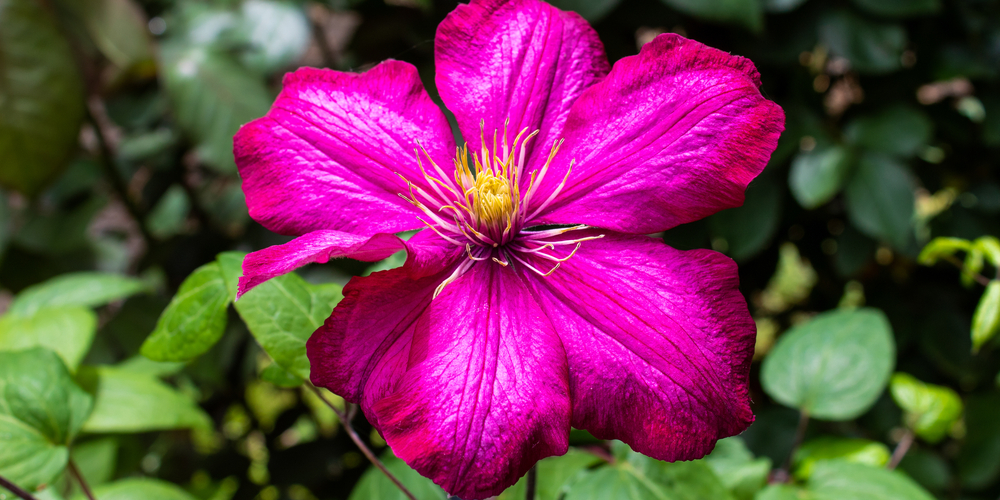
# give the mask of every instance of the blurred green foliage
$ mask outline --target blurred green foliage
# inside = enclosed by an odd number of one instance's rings
[[[433,39],[436,26],[456,3],[428,0],[0,0],[0,311],[0,475],[48,500],[85,498],[67,468],[71,460],[101,500],[400,499],[405,496],[361,455],[328,405],[303,385],[310,372],[304,343],[334,308],[349,277],[402,265],[402,253],[372,266],[349,260],[311,266],[260,286],[233,303],[244,252],[287,241],[250,221],[232,156],[232,135],[242,124],[266,112],[286,71],[305,65],[359,72],[388,57],[414,63],[434,98]],[[741,286],[759,328],[750,383],[756,421],[742,436],[722,440],[705,460],[668,465],[574,430],[570,454],[539,462],[536,499],[551,500],[676,498],[738,500],[996,499],[1000,493],[1000,335],[1000,0],[552,0],[592,21],[612,61],[634,54],[658,33],[675,32],[753,60],[762,74],[762,92],[785,108],[787,127],[766,171],[748,187],[745,205],[666,232],[663,240],[677,248],[714,248],[739,261]],[[405,466],[360,415],[353,422],[361,438],[420,499],[445,499],[443,491]],[[499,496],[501,500],[525,498],[525,479]],[[322,391],[337,412],[350,411],[339,397]]]

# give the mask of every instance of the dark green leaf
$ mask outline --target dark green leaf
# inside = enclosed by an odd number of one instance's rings
[[[900,68],[901,55],[907,44],[906,32],[901,26],[894,24],[885,24],[867,20],[846,11],[839,11],[822,17],[819,27],[820,41],[827,46],[833,55],[846,58],[854,69],[863,73],[887,73]]]
[[[36,347],[45,347],[57,353],[63,360],[71,371],[75,371],[89,350],[95,334],[97,325],[97,317],[91,310],[78,306],[46,307],[30,316],[22,316],[8,314],[0,318],[0,351],[16,351]]]
[[[150,213],[147,219],[147,225],[151,233],[157,238],[166,239],[184,232],[191,203],[185,190],[180,185],[175,185],[169,188]]]
[[[438,486],[409,467],[406,463],[394,456],[389,449],[380,458],[387,469],[419,500],[443,500],[449,496]],[[373,466],[368,468],[352,491],[348,500],[407,500],[406,496],[378,469]]]
[[[74,6],[77,14],[82,21],[90,37],[106,58],[122,69],[130,69],[139,64],[144,63],[150,66],[148,73],[152,75],[153,45],[147,26],[146,16],[142,8],[131,0],[70,0],[65,3]]]
[[[814,472],[807,485],[812,494],[810,498],[817,500],[933,500],[932,496],[902,473],[881,468],[841,461],[826,461],[817,464]]]
[[[764,8],[769,12],[774,12],[778,13],[789,12],[796,9],[807,0],[764,0]]]
[[[127,433],[212,426],[211,420],[190,398],[153,377],[110,367],[88,368],[84,376],[94,380],[96,397],[92,414],[83,427],[85,431],[93,433]]]
[[[551,4],[563,10],[575,11],[587,20],[592,22],[597,21],[603,18],[615,8],[622,0],[551,0]]]
[[[189,46],[176,42],[162,45],[163,84],[171,99],[174,116],[182,129],[197,145],[197,152],[200,159],[210,166],[223,173],[235,173],[235,166],[233,155],[233,136],[242,125],[265,114],[269,108],[272,97],[261,80],[223,53],[203,46]]]
[[[213,262],[205,265],[194,271],[182,284],[176,295],[161,315],[155,330],[146,340],[141,349],[141,354],[155,361],[188,361],[208,351],[222,336],[225,329],[228,304],[232,301],[218,264]]]
[[[40,2],[33,0],[0,0],[0,184],[32,195],[37,193],[62,170],[75,150],[84,113],[84,87],[70,48],[51,15]]]
[[[895,17],[904,17],[922,15],[933,14],[939,11],[941,6],[940,0],[854,0],[854,3],[868,12],[882,16]]]
[[[754,33],[763,30],[763,10],[761,4],[758,0],[661,0],[668,5],[684,13],[700,19],[717,22],[742,25]]]
[[[980,299],[972,319],[972,324],[971,333],[973,344],[973,350],[977,352],[980,347],[1000,333],[1000,280],[991,280]]]
[[[848,214],[853,225],[870,237],[886,241],[898,250],[905,250],[912,244],[913,236],[912,220],[914,209],[914,180],[907,167],[888,157],[872,155],[864,155],[846,188],[846,201]]]
[[[783,191],[772,175],[758,177],[750,184],[746,192],[743,206],[722,211],[708,219],[713,237],[725,239],[727,249],[726,253],[736,260],[741,261],[753,257],[768,245],[776,232],[781,219],[781,211],[783,199]]]
[[[27,316],[34,314],[43,307],[74,306],[95,307],[126,298],[147,289],[147,285],[141,280],[116,274],[96,272],[80,272],[62,275],[40,284],[29,287],[17,295],[11,304],[9,313]]]
[[[907,105],[898,105],[883,110],[877,114],[860,117],[847,125],[845,129],[845,136],[848,141],[855,145],[871,151],[905,157],[912,157],[925,147],[933,132],[933,122],[922,112]]]
[[[761,372],[761,380],[764,390],[780,403],[805,411],[812,417],[830,420],[848,420],[857,417],[872,405],[885,388],[895,361],[895,347],[891,328],[883,313],[875,309],[866,309],[832,311],[821,314],[806,323],[793,328],[782,336],[775,347],[764,361]]]
[[[92,398],[75,384],[64,364],[55,353],[44,349],[37,348],[18,352],[0,352],[0,451],[0,474],[22,487],[32,491],[41,485],[51,483],[62,471],[69,457],[68,446],[90,413],[93,402]]]
[[[954,391],[946,387],[923,383],[907,373],[895,373],[891,379],[890,390],[893,398],[904,411],[904,423],[919,436],[932,443],[940,441],[951,428],[956,421],[961,416],[963,409],[962,401]]]
[[[848,175],[852,164],[852,158],[846,148],[837,145],[826,148],[817,148],[809,152],[797,155],[793,161],[789,175],[789,186],[793,195],[803,208],[812,209],[820,206],[831,200],[841,190]]]

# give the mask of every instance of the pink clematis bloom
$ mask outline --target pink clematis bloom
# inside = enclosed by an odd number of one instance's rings
[[[350,280],[341,303],[308,343],[312,382],[357,403],[399,457],[451,493],[466,499],[481,499],[502,492],[542,458],[567,452],[570,426],[588,430],[598,438],[619,439],[643,454],[669,461],[702,458],[718,439],[739,433],[753,421],[748,392],[748,376],[756,330],[738,286],[737,266],[727,257],[709,250],[678,251],[647,235],[742,204],[746,186],[764,168],[783,128],[783,110],[759,93],[759,75],[751,62],[672,34],[663,34],[610,68],[596,32],[580,17],[537,0],[475,0],[454,10],[438,28],[435,49],[437,89],[468,144],[457,149],[445,114],[428,96],[412,64],[388,60],[361,74],[303,68],[286,76],[282,92],[267,115],[244,126],[235,138],[235,153],[251,216],[270,230],[299,238],[247,255],[239,292],[305,264],[345,257],[375,262],[403,249],[408,253],[405,266]],[[425,228],[406,241],[393,233]]]

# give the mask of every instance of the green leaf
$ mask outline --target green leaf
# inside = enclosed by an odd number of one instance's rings
[[[422,476],[401,460],[393,455],[391,451],[387,449],[380,458],[387,469],[419,500],[444,500],[449,496],[430,480]],[[379,470],[371,465],[365,472],[352,491],[347,500],[407,500],[406,496]]]
[[[236,33],[248,49],[240,57],[244,66],[265,74],[278,70],[291,64],[300,58],[308,46],[311,34],[309,22],[301,5],[289,2],[265,0],[249,0],[241,4],[241,21]]]
[[[996,336],[1000,331],[1000,280],[991,280],[980,299],[972,319],[971,335],[973,343],[973,351],[978,351],[980,347]]]
[[[155,361],[188,361],[206,352],[219,341],[225,330],[228,305],[232,300],[218,264],[214,262],[202,266],[185,279],[175,296],[161,315],[155,329],[142,345],[141,354]]]
[[[306,341],[329,317],[335,305],[342,299],[341,286],[336,284],[312,285],[296,274],[290,273],[267,281],[248,292],[233,304],[237,311],[258,343],[276,363],[301,379],[309,379],[309,363],[306,353]],[[230,290],[234,290],[242,271],[238,264],[243,259],[240,253],[224,253],[219,256],[220,265]]]
[[[150,231],[156,238],[165,239],[184,232],[191,203],[185,190],[179,185],[174,185],[167,190],[147,217],[147,225]]]
[[[737,437],[730,437],[718,441],[714,450],[703,460],[710,466],[724,486],[739,500],[748,500],[753,498],[756,492],[765,486],[772,464],[770,459],[765,457],[755,458],[741,438]]]
[[[703,20],[741,25],[753,32],[760,32],[763,28],[764,17],[761,3],[757,0],[661,0],[674,9]]]
[[[84,114],[84,87],[69,45],[50,14],[41,3],[34,0],[0,0],[0,185],[33,195],[59,174],[75,151]]]
[[[95,498],[103,500],[197,500],[194,497],[176,485],[163,481],[145,478],[135,478],[122,480],[96,488],[93,491]],[[84,496],[77,494],[71,500],[87,500]]]
[[[73,11],[82,21],[90,38],[106,58],[122,69],[130,69],[139,64],[148,64],[150,76],[154,70],[153,63],[153,44],[147,25],[148,21],[142,8],[131,0],[70,0],[63,3],[72,6]]]
[[[829,420],[851,420],[870,408],[886,386],[895,361],[895,346],[890,325],[881,311],[869,308],[852,310],[840,310],[823,313],[806,323],[796,326],[783,335],[762,364],[761,382],[765,391],[778,402],[806,412],[812,417]]]
[[[961,281],[964,286],[970,287],[976,282],[975,278],[983,270],[985,263],[984,255],[981,246],[973,244],[967,251],[966,257],[963,263],[961,271]]]
[[[855,119],[845,127],[845,138],[851,143],[867,150],[903,157],[912,157],[921,151],[927,144],[933,133],[933,123],[923,112],[906,105],[896,105],[873,115],[868,115]]]
[[[862,157],[857,169],[846,187],[846,208],[852,224],[870,237],[886,241],[898,250],[905,250],[913,241],[913,229],[911,223],[914,211],[914,193],[915,183],[908,169],[899,162],[888,157],[868,154]]]
[[[162,83],[171,100],[173,114],[181,128],[197,146],[196,151],[200,159],[210,166],[223,173],[235,173],[235,165],[233,157],[233,136],[242,125],[265,114],[269,108],[272,97],[262,81],[223,52],[203,46],[188,46],[176,41],[162,45]]]
[[[877,15],[889,17],[906,17],[933,14],[939,11],[941,7],[940,0],[854,0],[854,3],[864,10]]]
[[[819,500],[933,500],[932,496],[920,487],[904,474],[895,471],[842,461],[833,460],[818,463],[807,484],[808,489],[811,493],[810,499]]]
[[[561,9],[576,12],[590,22],[594,22],[602,19],[622,2],[620,0],[551,0],[551,4]]]
[[[753,257],[768,245],[776,232],[781,219],[781,211],[783,199],[783,191],[776,181],[774,176],[760,176],[751,183],[747,189],[743,206],[722,211],[708,219],[713,237],[725,239],[727,248],[726,253],[738,261]]]
[[[983,236],[975,240],[974,244],[983,254],[986,259],[994,267],[1000,269],[1000,240],[991,236]]]
[[[110,437],[104,437],[76,444],[72,447],[71,456],[89,486],[94,487],[107,483],[114,475],[117,461],[119,444],[116,438]]]
[[[83,428],[87,433],[127,433],[202,427],[211,427],[211,420],[192,399],[153,377],[110,367],[102,366],[95,368],[86,367],[80,371],[82,377],[94,383],[96,397],[93,411]]]
[[[175,374],[181,371],[187,365],[182,362],[157,362],[143,356],[137,355],[118,364],[116,368],[120,370],[133,372],[142,375],[152,376],[158,378],[167,377]]]
[[[634,452],[621,442],[615,442],[615,455],[619,458],[615,463],[587,471],[570,485],[564,500],[700,500],[704,499],[729,500],[733,498],[721,483],[710,467],[701,461],[678,462],[670,463],[656,460]]]
[[[813,473],[817,464],[827,460],[839,460],[877,467],[883,467],[888,463],[891,453],[887,446],[881,443],[864,439],[827,437],[822,437],[804,443],[796,452],[794,457],[795,471],[795,477],[801,480],[808,479]]]
[[[951,256],[960,251],[968,251],[971,245],[969,241],[964,239],[948,237],[938,237],[927,243],[921,251],[917,259],[920,264],[925,265],[932,265],[942,258]]]
[[[147,285],[139,279],[111,273],[93,272],[80,272],[62,275],[37,285],[26,288],[13,299],[9,313],[27,316],[34,314],[43,307],[64,306],[72,306],[95,307],[126,298],[147,289]]]
[[[980,490],[993,485],[1000,473],[1000,426],[997,426],[997,415],[1000,415],[1000,393],[990,391],[970,395],[966,402],[965,422],[966,436],[958,458],[955,463],[960,481],[964,488]]]
[[[565,455],[542,459],[536,464],[537,474],[535,500],[559,500],[568,487],[573,478],[589,468],[604,461],[592,453],[585,452],[571,447]],[[526,477],[522,477],[517,483],[500,494],[495,500],[523,500],[526,495]]]
[[[71,371],[75,371],[89,350],[95,334],[97,325],[97,317],[91,310],[77,306],[65,306],[61,307],[47,307],[30,316],[19,316],[11,313],[0,318],[0,351],[16,351],[36,347],[45,347],[57,353],[63,360]]]
[[[835,145],[827,148],[818,147],[807,153],[801,153],[794,158],[789,175],[789,186],[794,197],[803,208],[812,209],[820,206],[831,200],[841,190],[850,170],[853,160],[847,149],[839,145]]]
[[[808,498],[803,490],[795,486],[783,484],[772,484],[767,486],[755,495],[753,500],[803,500]]]
[[[260,379],[271,383],[278,387],[291,388],[300,386],[305,382],[302,378],[292,373],[275,363],[271,363],[259,375]]]
[[[877,74],[890,72],[900,68],[900,61],[902,53],[908,43],[906,33],[903,27],[895,24],[885,24],[867,20],[846,11],[837,11],[822,18],[819,27],[819,35],[821,43],[828,47],[833,55],[846,58],[857,72]]]
[[[890,390],[893,398],[904,411],[904,423],[919,436],[932,443],[940,441],[962,415],[963,407],[962,401],[954,391],[946,387],[923,383],[907,373],[895,373],[891,379]]]
[[[807,0],[764,0],[763,4],[766,11],[778,13],[789,12],[797,8]]]
[[[41,485],[49,484],[63,471],[69,456],[68,447],[90,412],[93,402],[92,398],[75,384],[64,364],[55,353],[40,348],[17,352],[0,352],[0,450],[0,474],[26,490],[34,490]]]

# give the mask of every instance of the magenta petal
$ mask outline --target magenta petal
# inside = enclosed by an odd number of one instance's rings
[[[702,457],[712,449],[716,440],[742,432],[753,420],[748,391],[748,375],[755,343],[755,326],[738,287],[737,267],[731,259],[710,250],[678,251],[653,238],[603,232],[606,238],[585,242],[576,255],[549,277],[537,279],[542,306],[558,329],[569,358],[574,427],[586,429],[600,439],[620,439],[639,452],[663,460],[688,460]]]
[[[370,235],[381,232],[392,233],[421,227],[412,206],[397,195],[409,192],[403,176],[418,187],[425,187],[426,182],[417,165],[415,153],[419,141],[433,160],[447,169],[455,153],[453,134],[440,108],[430,100],[413,65],[398,61],[387,61],[362,74],[305,68],[286,75],[281,93],[267,115],[244,126],[234,138],[234,152],[251,216],[270,230],[283,234],[300,235],[311,231],[327,229]]]
[[[272,246],[249,254],[243,260],[243,275],[239,278],[239,297],[254,287],[272,278],[289,272],[310,263],[325,263],[331,259],[347,257],[370,262],[384,259],[396,252],[406,248],[405,243],[399,237],[389,234],[377,234],[373,236],[361,236],[340,231],[328,230],[324,231],[314,231],[284,244]]]
[[[586,91],[575,103],[565,124],[565,143],[553,171],[548,173],[532,204],[544,202],[562,179],[571,158],[576,161],[563,192],[541,216],[542,222],[580,223],[636,234],[648,234],[705,217],[720,210],[742,205],[747,184],[763,170],[783,129],[784,115],[780,107],[760,95],[758,73],[751,62],[673,34],[664,34],[645,45],[639,55],[620,59],[606,78]]]
[[[505,120],[509,120],[510,139],[527,126],[528,131],[541,130],[535,139],[526,165],[540,167],[553,143],[559,138],[570,107],[583,91],[608,73],[608,64],[602,44],[593,29],[578,14],[562,11],[539,0],[474,0],[467,5],[459,5],[438,27],[435,43],[436,83],[443,101],[455,115],[463,135],[474,152],[480,149],[481,121],[488,142],[492,143],[494,131],[503,131]]]
[[[566,452],[568,445],[570,405],[566,358],[561,342],[519,271],[490,264],[477,265],[455,282],[448,285],[415,322],[408,369],[391,395],[377,402],[372,409],[378,428],[398,457],[451,493],[467,500],[481,499],[497,494],[513,484],[541,458]]]

